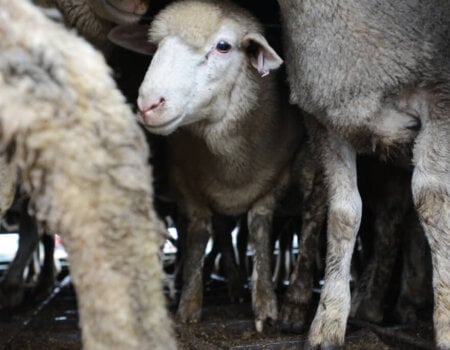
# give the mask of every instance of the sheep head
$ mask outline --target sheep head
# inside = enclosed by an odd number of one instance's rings
[[[158,47],[139,91],[138,105],[139,109],[139,119],[150,132],[167,135],[181,126],[199,122],[212,123],[223,118],[229,109],[234,107],[233,99],[235,95],[248,95],[248,105],[254,100],[262,77],[282,65],[282,60],[263,37],[261,25],[246,11],[227,2],[213,2],[192,0],[174,3],[159,13],[154,20],[149,31],[149,43]],[[148,42],[142,43],[141,47],[150,46]]]

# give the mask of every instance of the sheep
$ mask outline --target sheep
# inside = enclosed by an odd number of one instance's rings
[[[123,97],[116,88],[102,56],[83,40],[50,20],[28,2],[0,0],[0,142],[4,153],[19,170],[20,178],[35,207],[37,220],[51,231],[60,233],[68,252],[72,279],[77,293],[84,349],[176,349],[160,286],[161,270],[157,260],[159,235],[162,225],[156,217],[151,204],[150,170],[147,164],[148,150],[144,137]]]
[[[93,1],[79,0],[35,0],[32,2],[45,8],[57,7],[61,11],[64,20],[67,26],[76,28],[80,34],[81,34],[98,48],[109,58],[112,52],[112,46],[107,40],[106,34],[117,24],[124,24],[135,23],[146,13],[149,3],[145,0],[97,0]],[[18,251],[15,258],[9,268],[13,270],[8,272],[5,277],[0,281],[0,289],[6,292],[0,295],[0,305],[9,307],[16,306],[22,302],[23,298],[23,286],[19,281],[21,274],[39,241],[37,231],[29,230],[25,232],[20,232]],[[49,276],[43,275],[44,279],[50,283]],[[32,220],[30,217],[25,220]]]
[[[148,46],[159,45],[139,90],[138,105],[140,122],[152,133],[168,136],[168,157],[170,181],[176,190],[178,203],[188,217],[187,244],[183,275],[184,281],[178,312],[179,319],[184,322],[198,322],[201,316],[202,294],[202,268],[205,246],[212,232],[212,218],[215,214],[233,216],[246,214],[250,240],[255,250],[252,278],[252,303],[257,331],[262,331],[266,321],[278,319],[278,305],[271,281],[270,260],[270,231],[273,213],[277,202],[290,182],[292,169],[298,151],[305,139],[302,133],[302,123],[297,111],[282,102],[277,86],[276,76],[268,74],[282,65],[282,60],[265,39],[261,25],[250,13],[226,1],[200,1],[191,0],[172,3],[154,17],[150,30],[150,43],[141,43]]]
[[[433,264],[434,308],[434,328],[437,348],[450,349],[450,281],[448,252],[450,248],[448,236],[450,231],[450,166],[449,71],[449,25],[450,5],[449,1],[437,0],[424,2],[379,0],[375,1],[336,0],[326,1],[292,0],[279,0],[283,25],[288,79],[291,89],[291,101],[316,117],[315,139],[320,150],[320,159],[325,168],[326,183],[329,193],[326,275],[318,309],[309,331],[308,342],[311,348],[326,348],[343,345],[350,304],[349,280],[351,256],[361,217],[361,199],[357,189],[356,153],[375,153],[385,159],[395,162],[412,152],[413,175],[411,188],[414,202],[431,248]]]
[[[110,46],[107,40],[107,34],[116,24],[128,24],[138,22],[141,18],[147,12],[149,4],[149,0],[33,0],[34,3],[45,8],[56,7],[61,13],[67,26],[71,28],[76,28],[79,33],[98,48],[104,51],[110,51]]]

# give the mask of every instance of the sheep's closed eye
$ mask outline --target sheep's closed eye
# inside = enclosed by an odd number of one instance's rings
[[[221,40],[217,43],[216,48],[216,50],[221,53],[225,53],[229,52],[232,46],[227,42],[223,40]]]

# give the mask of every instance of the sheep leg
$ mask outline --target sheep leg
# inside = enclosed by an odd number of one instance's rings
[[[248,218],[249,238],[254,248],[252,281],[252,304],[255,317],[255,324],[257,332],[262,332],[264,323],[270,319],[276,321],[278,316],[277,305],[277,301],[272,281],[271,266],[271,249],[270,234],[272,226],[274,202],[274,198],[270,197],[262,200],[254,206],[248,213]]]
[[[28,265],[39,242],[39,237],[35,219],[27,213],[28,200],[22,203],[21,212],[19,231],[19,237],[18,250],[15,257],[11,263],[0,284],[0,305],[3,307],[13,307],[17,306],[23,301],[24,293],[24,281],[23,276],[25,267]]]
[[[186,323],[188,322],[195,323],[199,321],[201,317],[201,313],[203,298],[203,266],[205,255],[205,249],[211,234],[211,218],[194,218],[189,222],[187,232],[187,245],[185,255],[183,262],[183,284],[182,291],[177,313],[180,321]]]
[[[248,227],[247,223],[245,219],[242,219],[239,225],[239,230],[237,238],[237,244],[238,256],[240,271],[241,279],[247,283],[249,273],[248,272],[249,270],[247,258],[248,244]]]
[[[42,240],[44,247],[44,259],[41,271],[39,277],[37,285],[33,288],[33,299],[36,301],[44,300],[52,292],[55,282],[56,269],[55,268],[54,253],[55,243],[54,236],[46,234],[42,236]]]
[[[412,182],[413,199],[431,249],[433,268],[434,305],[434,328],[437,348],[442,349],[450,349],[450,227],[450,179],[449,175],[450,163],[450,123],[449,114],[450,110],[449,99],[439,101],[429,107],[429,119],[425,122],[414,147],[414,159],[415,167]],[[447,97],[449,92],[444,92]],[[441,92],[437,96],[443,96]]]
[[[352,299],[351,316],[360,319],[376,323],[381,323],[384,317],[383,306],[384,298],[388,288],[392,273],[393,266],[396,259],[399,246],[399,234],[397,225],[399,221],[388,218],[377,218],[374,225],[375,229],[374,255],[358,281],[357,287],[353,294]]]
[[[361,220],[362,204],[357,185],[356,160],[356,153],[352,147],[332,134],[323,134],[321,145],[322,149],[322,157],[325,173],[325,180],[329,193],[328,223],[327,232],[327,250],[325,276],[325,283],[321,293],[319,305],[310,329],[307,344],[309,348],[329,348],[343,346],[345,335],[347,318],[350,310],[350,264],[356,237]]]
[[[316,174],[310,193],[305,193],[304,203],[302,213],[302,226],[299,245],[299,253],[296,265],[290,279],[290,284],[285,295],[280,314],[282,328],[286,330],[298,332],[303,331],[306,325],[307,312],[311,306],[315,267],[315,260],[318,248],[318,241],[325,217],[325,200],[326,196],[323,192],[323,178],[322,174]]]
[[[374,235],[375,233],[374,251],[372,258],[362,275],[354,292],[352,300],[351,316],[376,323],[382,322],[384,316],[383,307],[384,298],[387,292],[399,247],[400,233],[399,227],[408,209],[410,195],[409,184],[410,176],[401,169],[394,169],[389,172],[388,183],[384,186],[383,191],[380,196],[381,201],[377,203],[375,210]]]
[[[400,292],[394,311],[394,317],[401,323],[414,323],[418,321],[419,317],[418,311],[423,308],[432,304],[433,299],[431,281],[432,270],[431,265],[431,258],[428,243],[419,222],[416,212],[413,208],[405,217],[403,222],[404,228],[403,236],[405,237],[402,247],[402,270]]]

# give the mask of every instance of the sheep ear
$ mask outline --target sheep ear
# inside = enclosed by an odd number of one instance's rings
[[[283,61],[262,35],[258,33],[250,33],[245,35],[242,41],[242,46],[247,52],[250,58],[250,61],[253,67],[257,69],[261,76],[262,77],[266,76],[271,72],[269,71],[277,69],[282,65]]]
[[[132,51],[146,55],[153,55],[156,50],[156,46],[148,42],[148,36],[149,26],[147,25],[130,24],[126,25],[120,25],[113,28],[108,34],[108,39],[113,43],[119,46]]]

